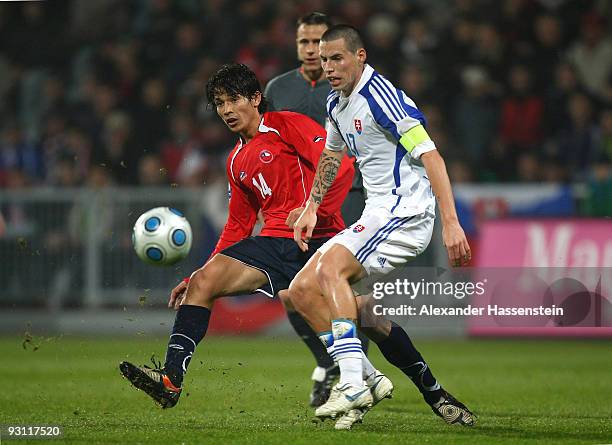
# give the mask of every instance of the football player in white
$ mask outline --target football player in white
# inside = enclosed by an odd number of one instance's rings
[[[373,273],[387,273],[413,259],[424,251],[431,239],[435,216],[435,201],[437,197],[443,227],[442,234],[451,264],[457,266],[467,264],[471,257],[470,248],[457,217],[451,188],[444,161],[426,131],[424,117],[410,98],[366,63],[366,51],[357,29],[347,25],[337,25],[327,30],[320,40],[320,56],[323,69],[332,89],[327,101],[328,122],[326,147],[322,153],[307,205],[296,221],[288,219],[288,224],[294,224],[294,240],[305,252],[317,219],[317,210],[335,177],[347,147],[357,159],[367,194],[366,206],[359,220],[324,244],[294,279],[289,289],[290,300],[330,348],[331,356],[340,363],[341,377],[328,402],[317,409],[314,413],[321,418],[345,415],[373,406],[372,396],[362,378],[362,354],[360,342],[356,335],[359,309],[350,285]],[[377,344],[388,361],[401,369],[415,383],[434,412],[448,423],[472,425],[474,421],[470,410],[441,387],[401,326],[377,318],[375,332],[378,337]]]

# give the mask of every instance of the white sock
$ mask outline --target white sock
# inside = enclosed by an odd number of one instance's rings
[[[369,384],[373,383],[373,379],[376,375],[377,370],[376,369],[369,360],[367,356],[362,352],[362,375],[363,379]]]
[[[340,385],[349,384],[358,387],[363,387],[363,366],[361,341],[357,338],[344,338],[342,339],[334,340],[334,354],[333,358],[338,362],[340,369]]]
[[[314,369],[314,370],[311,377],[311,380],[319,382],[323,382],[325,380],[326,374],[326,369],[322,367],[318,366]]]

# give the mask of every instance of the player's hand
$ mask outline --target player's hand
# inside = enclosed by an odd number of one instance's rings
[[[443,241],[447,250],[450,264],[455,267],[467,265],[471,259],[471,251],[464,232],[459,223],[457,221],[444,225],[442,232]]]
[[[295,224],[295,223],[302,213],[304,209],[304,207],[299,207],[290,211],[286,220],[286,225],[291,228],[293,228]]]
[[[185,295],[188,284],[183,280],[171,291],[171,295],[168,303],[168,307],[178,310],[181,303]]]
[[[317,220],[316,210],[307,205],[299,217],[294,224],[294,240],[302,251],[305,252],[308,250],[308,243],[311,239],[314,228],[316,226]],[[302,237],[304,230],[306,231],[305,235]]]

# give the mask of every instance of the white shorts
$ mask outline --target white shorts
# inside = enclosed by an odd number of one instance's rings
[[[339,244],[347,248],[363,266],[368,275],[381,273],[385,274],[415,258],[425,250],[431,239],[433,231],[435,217],[429,212],[411,216],[401,217],[392,214],[388,209],[379,207],[366,212],[354,224],[340,232],[318,249],[322,255],[335,244]]]

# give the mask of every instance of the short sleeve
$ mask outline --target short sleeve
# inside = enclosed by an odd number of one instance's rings
[[[417,160],[424,152],[435,150],[435,145],[425,130],[426,122],[425,117],[412,100],[402,91],[396,88],[382,76],[375,74],[361,93],[367,100],[370,110],[377,124],[386,130],[401,143],[410,155]]]

